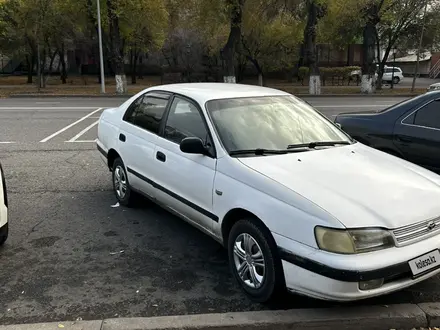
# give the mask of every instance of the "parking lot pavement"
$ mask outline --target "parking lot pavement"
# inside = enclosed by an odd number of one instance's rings
[[[0,159],[5,170],[9,193],[10,211],[10,238],[4,248],[0,250],[0,324],[24,323],[44,321],[106,318],[216,312],[315,307],[331,306],[328,303],[291,295],[276,304],[268,305],[252,304],[237,288],[229,272],[226,253],[217,243],[181,220],[142,198],[134,208],[114,207],[116,202],[111,189],[110,174],[100,158],[93,141],[96,136],[96,125],[73,142],[67,142],[93,123],[100,110],[45,142],[41,141],[98,109],[117,105],[120,100],[94,100],[84,104],[76,105],[77,109],[68,109],[46,105],[51,109],[31,109],[7,111],[7,107],[24,107],[20,100],[11,103],[7,105],[0,103],[0,139],[8,139],[15,143],[0,145]],[[357,303],[362,304],[388,304],[409,302],[440,301],[440,276],[393,295]],[[368,110],[386,106],[385,102],[373,104],[369,101],[332,99],[331,103],[315,102],[328,116],[351,105],[366,105],[358,109]]]

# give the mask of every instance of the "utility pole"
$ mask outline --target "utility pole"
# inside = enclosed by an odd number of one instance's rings
[[[100,62],[100,67],[101,87],[101,93],[105,95],[105,81],[104,68],[103,53],[102,36],[101,21],[100,4],[100,0],[97,0],[97,9],[98,29],[99,46]]]
[[[420,51],[421,51],[423,38],[425,25],[425,20],[428,3],[428,1],[427,0],[424,9],[424,11],[422,25],[422,29],[417,52],[417,57],[414,75],[412,83],[411,92],[414,92],[415,88],[416,79],[419,69]]]

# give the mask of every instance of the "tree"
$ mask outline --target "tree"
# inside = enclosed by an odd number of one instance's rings
[[[131,76],[133,85],[136,83],[136,72],[138,59],[141,53],[146,54],[151,51],[160,49],[164,44],[168,22],[168,13],[164,2],[156,0],[130,0],[125,3],[124,9],[124,13],[122,17],[122,31],[123,37],[130,52]]]
[[[385,2],[382,7],[381,18],[377,28],[376,46],[378,50],[381,45],[385,47],[385,51],[382,59],[380,59],[380,53],[379,51],[377,60],[379,64],[379,69],[377,85],[378,90],[382,87],[382,78],[385,64],[387,63],[391,50],[406,33],[414,21],[423,14],[422,11],[426,4],[433,0],[380,0]]]
[[[306,0],[307,16],[307,21],[304,31],[305,65],[309,67],[310,80],[309,81],[309,94],[321,94],[321,82],[317,56],[316,42],[318,21],[326,15],[327,5],[323,0]]]
[[[224,78],[224,82],[231,83],[236,83],[235,68],[235,57],[237,49],[240,47],[241,33],[242,26],[243,8],[245,0],[226,0],[226,9],[229,14],[230,26],[230,30],[229,34],[228,39],[222,50],[222,57],[225,62],[226,68]]]
[[[294,57],[297,52],[298,46],[302,39],[303,22],[299,21],[291,12],[278,10],[269,10],[266,1],[260,0],[247,0],[244,9],[240,53],[244,55],[249,62],[253,64],[258,73],[259,79],[259,84],[263,86],[263,75],[265,70],[277,70],[291,66]]]
[[[380,48],[375,49],[378,42],[378,37],[376,25],[380,22],[380,13],[385,0],[371,0],[366,2],[362,8],[364,22],[363,27],[363,63],[361,69],[362,73],[361,92],[369,94],[373,93],[375,89],[375,78],[376,68],[374,63],[375,57],[375,51],[380,54]]]
[[[120,15],[122,14],[122,10],[123,0],[106,0],[109,31],[110,47],[110,59],[112,63],[115,74],[116,88],[116,94],[127,94],[127,84],[125,72],[125,56],[124,45],[121,33],[120,24]]]

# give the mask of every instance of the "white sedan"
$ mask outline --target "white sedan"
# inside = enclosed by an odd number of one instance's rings
[[[0,165],[0,246],[2,246],[6,241],[8,237],[8,204],[6,184],[5,178],[2,166]]]
[[[147,196],[212,237],[227,248],[232,273],[242,288],[254,301],[265,302],[286,290],[326,300],[350,301],[386,294],[412,285],[440,273],[440,176],[403,160],[358,143],[305,102],[287,93],[274,89],[236,84],[212,83],[160,85],[144,90],[131,98],[119,107],[105,110],[99,120],[97,147],[110,171],[116,197],[121,205],[129,205],[135,193]]]

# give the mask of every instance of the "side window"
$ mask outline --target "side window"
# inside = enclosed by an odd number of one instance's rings
[[[160,123],[167,106],[168,100],[145,95],[146,96],[141,97],[139,103],[136,99],[133,109],[129,109],[126,118],[123,118],[127,121],[133,124],[151,132],[157,134],[159,133]]]
[[[164,136],[165,138],[178,144],[186,137],[198,137],[207,144],[208,143],[209,135],[201,115],[196,106],[192,103],[184,99],[177,97],[175,97],[170,109],[165,128]]]
[[[384,69],[384,73],[392,73],[393,70],[389,68],[385,68],[387,69]]]
[[[414,125],[427,127],[440,129],[440,101],[433,101],[417,111],[415,115],[414,121]]]
[[[143,97],[144,96],[141,96],[131,103],[131,104],[127,109],[124,115],[123,120],[124,120],[133,124],[134,124],[134,118],[132,115],[133,113],[136,109],[141,104]]]

